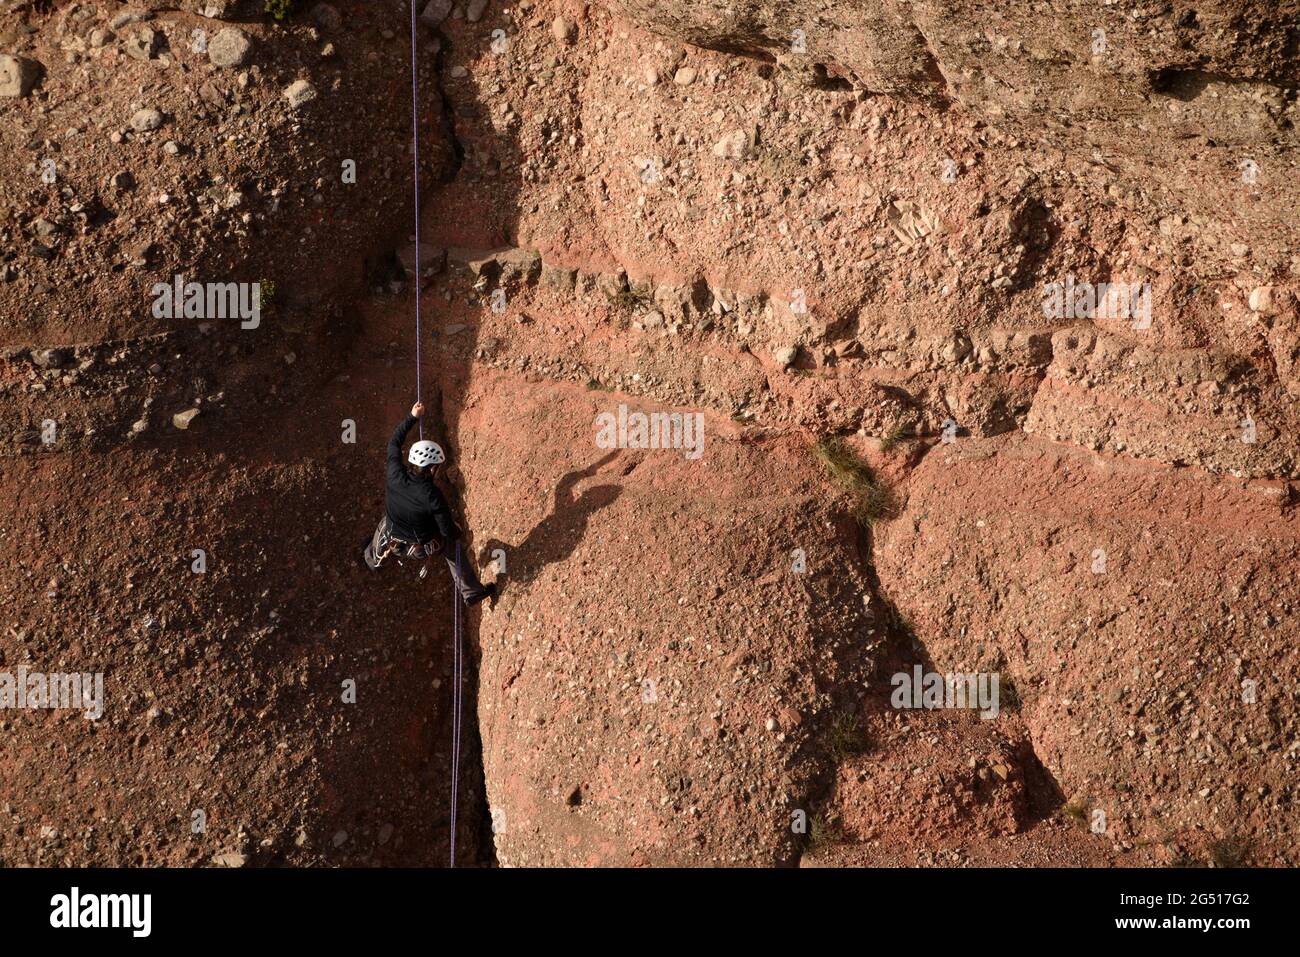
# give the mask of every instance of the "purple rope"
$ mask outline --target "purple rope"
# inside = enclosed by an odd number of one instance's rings
[[[462,636],[463,629],[462,604],[458,583],[454,583],[453,592],[454,670],[453,681],[453,734],[451,788],[451,868],[456,867],[456,849],[458,794],[462,713],[463,663]],[[457,542],[455,559],[458,579],[461,572],[462,551],[460,542]]]
[[[417,27],[416,0],[411,0],[411,52],[413,135],[414,199],[415,237],[415,306],[417,403],[421,398],[421,318],[420,295],[421,278],[420,273],[420,201],[419,184],[420,164],[419,160]],[[419,422],[419,438],[423,440],[422,418]]]
[[[413,159],[415,239],[415,314],[417,403],[421,400],[421,294],[420,255],[419,135],[417,33],[416,0],[411,1],[411,48]],[[462,637],[463,625],[459,588],[453,588],[453,624],[454,638],[451,785],[450,846],[450,868],[456,867],[456,848],[462,705],[463,665]],[[457,575],[459,575],[461,559],[461,545],[457,541],[456,550]],[[419,437],[423,440],[423,421],[419,419]]]

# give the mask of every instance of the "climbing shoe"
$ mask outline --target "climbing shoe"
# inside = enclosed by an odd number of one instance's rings
[[[485,585],[482,592],[466,601],[467,606],[472,606],[478,604],[486,599],[495,599],[497,592],[497,587],[495,583]]]

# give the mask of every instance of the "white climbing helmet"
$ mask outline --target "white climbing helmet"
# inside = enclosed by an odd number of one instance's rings
[[[445,460],[445,455],[442,449],[438,444],[428,440],[421,440],[412,445],[408,454],[409,463],[421,468],[432,465],[442,464]]]

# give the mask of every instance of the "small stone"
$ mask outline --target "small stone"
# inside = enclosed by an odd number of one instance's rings
[[[184,430],[188,429],[194,418],[199,415],[200,410],[197,408],[192,408],[173,415],[172,420],[174,427],[178,429]]]
[[[297,80],[284,90],[284,95],[292,108],[297,108],[317,98],[317,91],[311,83],[305,80]]]
[[[147,429],[149,424],[147,419],[142,418],[132,423],[132,433],[139,434],[145,432]]]
[[[164,122],[164,116],[160,111],[150,108],[146,108],[138,111],[131,117],[130,122],[131,128],[138,132],[152,131],[161,127]]]
[[[243,867],[247,861],[247,857],[243,854],[238,852],[227,852],[216,855],[212,858],[212,862],[219,867],[236,868]]]
[[[557,41],[568,44],[573,42],[576,35],[576,26],[574,22],[563,16],[556,16],[552,22],[551,29],[552,34]]]
[[[57,369],[66,366],[71,359],[71,354],[67,349],[52,348],[35,350],[31,354],[32,362],[40,368],[51,369]]]
[[[478,22],[482,17],[488,5],[488,0],[469,0],[466,6],[466,20],[471,23]]]
[[[432,0],[426,6],[420,16],[421,21],[432,28],[438,27],[447,17],[451,12],[453,5],[452,0]]]
[[[452,67],[449,72],[453,78],[464,78],[468,73],[468,69],[462,65],[459,64]]]
[[[648,65],[644,68],[643,77],[644,82],[649,86],[654,86],[659,83],[660,77],[658,69],[652,65]]]
[[[180,146],[174,141],[168,140],[163,146],[163,150],[169,155],[176,156],[180,151]]]
[[[388,823],[384,823],[380,828],[377,837],[378,843],[382,845],[386,844],[391,838],[394,831],[394,826]]]
[[[326,31],[336,31],[342,26],[342,17],[337,8],[328,3],[318,3],[310,11],[311,18],[317,26]]]
[[[347,842],[349,835],[345,830],[339,830],[332,836],[332,843],[335,848],[340,847]]]
[[[115,174],[111,177],[111,185],[116,189],[120,191],[129,191],[135,188],[136,183],[132,174],[128,171],[122,171]]]
[[[1274,315],[1276,310],[1273,286],[1260,286],[1253,288],[1249,296],[1249,308],[1254,312],[1266,315]]]
[[[736,129],[722,138],[713,146],[713,155],[719,158],[738,160],[745,159],[749,151],[749,135],[742,129]]]
[[[17,98],[27,97],[40,79],[42,68],[39,62],[29,59],[0,53],[0,97]]]
[[[110,27],[114,30],[119,30],[123,27],[133,23],[143,22],[153,17],[152,11],[143,10],[126,10],[118,13],[110,20]]]
[[[688,86],[692,84],[697,77],[697,70],[692,67],[683,67],[678,69],[674,77],[674,83],[679,86]]]
[[[237,67],[247,65],[252,56],[252,40],[242,31],[231,26],[219,31],[208,43],[208,53],[211,63],[220,68]]]
[[[151,28],[143,27],[129,36],[124,42],[124,49],[127,55],[138,60],[147,61],[151,59],[156,55],[160,42],[159,34]]]
[[[788,346],[777,349],[774,353],[774,359],[783,369],[788,368],[793,365],[797,358],[798,354],[798,348],[794,346]]]
[[[765,723],[765,729],[769,732],[776,731],[778,726],[777,721],[773,718],[768,718]]]
[[[445,262],[445,250],[439,246],[428,243],[421,244],[419,252],[419,261],[417,265],[415,243],[409,243],[397,250],[397,258],[404,272],[409,276],[418,273],[423,276],[430,270],[440,270]]]

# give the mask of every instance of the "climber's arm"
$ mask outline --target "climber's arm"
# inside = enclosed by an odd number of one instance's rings
[[[412,408],[410,413],[398,425],[392,435],[388,444],[387,455],[387,475],[392,476],[395,470],[400,473],[403,468],[402,453],[402,446],[409,431],[424,411],[423,403],[417,402]]]

